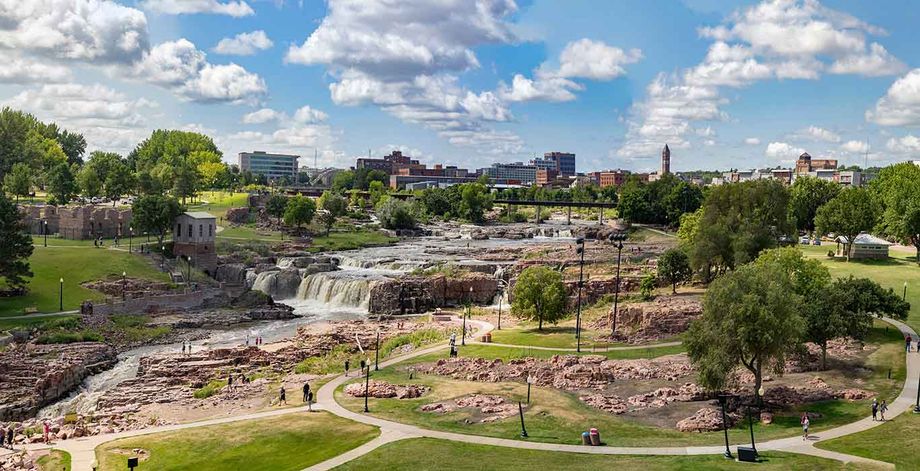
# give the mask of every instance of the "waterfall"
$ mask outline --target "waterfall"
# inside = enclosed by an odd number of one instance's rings
[[[369,304],[370,292],[374,285],[385,278],[378,273],[367,270],[352,269],[332,272],[317,273],[308,276],[303,279],[297,292],[297,299],[314,300],[337,306],[354,307],[366,310]]]
[[[270,271],[259,273],[256,277],[252,285],[252,289],[260,291],[269,295],[276,300],[293,298],[297,292],[302,279],[298,269],[287,269],[280,271]]]

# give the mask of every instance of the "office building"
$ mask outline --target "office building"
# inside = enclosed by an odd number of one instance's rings
[[[815,171],[824,170],[836,170],[838,166],[838,161],[835,159],[814,159],[806,152],[800,155],[796,163],[795,172],[796,175],[805,175]]]
[[[490,167],[480,169],[479,173],[487,176],[493,180],[501,180],[516,184],[530,185],[537,182],[537,167],[534,165],[525,164],[521,162],[507,164],[503,163],[495,163]]]
[[[252,152],[243,152],[239,153],[239,167],[241,171],[249,171],[255,174],[264,176],[269,179],[275,179],[283,177],[287,177],[293,180],[296,176],[298,172],[298,160],[300,156],[296,155],[278,154],[259,151]]]
[[[394,151],[380,159],[372,158],[357,158],[355,169],[381,170],[389,175],[399,174],[400,169],[409,168],[424,168],[425,166],[408,156],[403,155],[401,151]]]
[[[554,168],[561,176],[572,176],[576,175],[576,157],[574,153],[556,152],[545,152],[543,160],[553,162]],[[534,165],[538,165],[535,162]]]

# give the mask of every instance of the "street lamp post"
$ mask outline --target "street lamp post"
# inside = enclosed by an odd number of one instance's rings
[[[48,225],[48,221],[44,219],[43,224],[43,229],[44,243],[44,247],[47,247],[47,241]]]
[[[467,304],[467,311],[463,315],[461,345],[465,347],[465,340],[467,331],[466,328],[466,319],[470,314],[471,310],[472,296],[473,288],[471,285],[469,289],[470,295]]]
[[[129,253],[132,253],[133,233],[133,228],[129,226]]]
[[[122,282],[122,296],[123,302],[126,298],[126,271],[123,271],[122,276],[123,277]]]
[[[380,331],[378,327],[377,331],[376,336],[375,361],[375,371],[379,371],[379,355],[380,335]]]
[[[757,390],[755,390],[755,395],[754,402],[748,406],[749,424],[750,435],[751,439],[751,447],[755,455],[758,456],[759,454],[756,449],[753,428],[753,408],[755,405],[759,407],[761,402],[761,398],[764,393],[764,389],[765,388],[761,387]]]
[[[920,413],[920,375],[918,375],[918,386],[917,399],[914,410],[915,413]]]
[[[902,300],[906,301],[906,294],[908,283],[905,281],[903,285],[903,293]]]
[[[503,298],[507,290],[507,283],[503,279],[499,279],[498,281],[500,289],[499,295],[498,316],[497,326],[497,330],[501,330],[501,322],[502,306]]]
[[[621,252],[623,248],[623,242],[626,238],[627,234],[621,232],[617,232],[609,237],[609,240],[613,241],[618,251],[617,258],[617,265],[615,287],[614,306],[613,304],[612,320],[608,314],[608,324],[611,325],[611,338],[615,335],[618,306],[618,296],[620,288],[620,276],[621,256]]]
[[[60,285],[59,292],[59,299],[60,303],[59,308],[60,311],[63,311],[63,285],[64,281],[62,277],[59,280],[59,287]]]
[[[729,396],[723,393],[718,396],[718,398],[721,408],[722,419],[722,423],[724,434],[725,447],[725,451],[723,455],[726,459],[733,459],[729,446],[728,433],[728,426],[726,418],[726,414],[725,409],[727,400]]]
[[[366,369],[366,374],[365,393],[365,397],[364,412],[367,413],[369,412],[368,404],[369,388],[369,373],[370,371],[369,366]]]
[[[531,387],[534,382],[535,382],[535,377],[530,374],[529,373],[526,379],[527,385],[527,403],[530,404],[531,400]]]
[[[519,413],[521,424],[521,437],[523,438],[527,438],[528,436],[525,426],[524,422],[524,418],[522,405],[519,401]]]
[[[576,253],[580,255],[579,264],[580,268],[579,273],[577,303],[576,326],[576,351],[580,353],[581,322],[580,317],[582,301],[583,279],[583,269],[585,246],[584,248],[585,240],[583,237],[579,237],[576,241]]]

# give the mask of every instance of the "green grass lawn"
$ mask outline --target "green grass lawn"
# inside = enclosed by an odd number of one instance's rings
[[[535,326],[525,324],[510,328],[505,328],[501,330],[495,330],[491,332],[493,342],[514,345],[525,345],[552,348],[576,348],[574,320],[555,326],[545,326],[542,331]],[[628,345],[620,342],[609,342],[595,341],[594,339],[609,334],[605,331],[583,329],[581,342],[582,350],[601,349],[608,347],[617,347]],[[663,340],[659,343],[680,340],[679,338]]]
[[[149,458],[141,462],[137,470],[172,470],[223,471],[227,470],[268,471],[300,470],[341,454],[375,438],[379,433],[377,428],[343,419],[325,412],[287,414],[283,416],[154,434],[108,442],[96,448],[96,455],[102,471],[126,469],[125,463],[132,449],[141,448],[150,452]]]
[[[634,470],[646,471],[659,470],[730,470],[749,468],[779,470],[822,470],[861,469],[857,467],[847,467],[836,461],[803,455],[775,452],[762,452],[761,456],[764,461],[759,464],[741,463],[725,459],[720,455],[694,456],[643,456],[621,455],[616,456],[515,449],[426,438],[416,438],[387,444],[357,459],[336,468],[337,471],[362,470],[397,470],[432,471],[445,469],[477,471],[484,470],[533,469],[587,471],[614,469],[621,471]]]
[[[318,236],[313,239],[312,245],[308,250],[312,252],[330,251],[351,250],[366,247],[387,245],[395,243],[399,239],[389,236],[384,232],[373,230],[358,230],[351,232],[333,232],[326,236]],[[323,234],[317,229],[316,234]]]
[[[237,207],[244,207],[248,206],[248,198],[249,194],[245,192],[237,192],[231,193],[227,191],[204,191],[199,194],[196,201],[187,204],[188,210],[193,211],[206,211],[220,218],[225,217],[227,209]]]
[[[683,433],[671,428],[657,427],[641,423],[632,418],[604,413],[581,403],[576,394],[552,388],[533,387],[531,393],[533,406],[524,412],[530,441],[577,444],[582,431],[595,427],[607,432],[603,438],[608,444],[618,446],[652,446],[715,445],[723,439],[721,433]],[[419,399],[370,399],[371,415],[439,430],[520,440],[520,426],[516,417],[482,424],[467,411],[461,410],[445,414],[424,413],[419,410],[420,405],[456,398],[471,393],[496,394],[513,401],[526,401],[526,384],[512,382],[490,383],[461,381],[432,375],[418,375],[410,383],[429,385],[433,391]],[[894,329],[886,329],[880,321],[870,332],[867,342],[882,345],[868,357],[865,366],[874,371],[859,387],[876,391],[880,399],[891,400],[897,396],[905,376],[901,335]],[[791,408],[775,415],[773,425],[755,423],[754,430],[758,441],[800,434],[799,417],[803,409],[822,414],[823,418],[812,423],[813,431],[824,430],[861,419],[868,414],[868,400],[855,402],[845,401],[829,401]],[[480,345],[460,346],[460,357],[499,358],[506,361],[527,356],[547,358],[560,352]],[[371,374],[375,378],[397,384],[408,384],[407,369],[410,365],[434,361],[447,355],[440,352],[420,357]],[[657,348],[606,352],[607,357],[625,359],[680,353],[683,346]],[[742,421],[728,433],[733,444],[744,443],[749,440],[747,421]],[[363,399],[343,395],[340,388],[336,396],[341,405],[357,412],[363,411]],[[893,370],[891,380],[887,377],[889,367]]]
[[[71,455],[67,452],[62,450],[52,449],[49,454],[40,457],[37,461],[38,468],[42,471],[70,471],[71,467]]]
[[[530,357],[539,358],[550,358],[555,355],[566,354],[575,354],[575,352],[534,349],[525,346],[517,347],[512,347],[477,344],[470,344],[466,346],[460,346],[458,341],[459,356],[464,357],[499,358],[505,361],[518,358]],[[666,347],[633,349],[627,350],[612,350],[606,351],[599,349],[592,353],[590,346],[582,349],[581,355],[602,355],[612,359],[654,358],[660,356],[681,353],[686,349],[681,345],[675,345]],[[413,359],[413,362],[430,361],[447,356],[446,349],[443,354],[429,355]]]
[[[842,258],[827,258],[827,250],[834,250],[834,244],[819,246],[799,246],[807,256],[821,260],[834,277],[845,277],[850,275],[872,279],[884,287],[891,288],[900,295],[904,293],[904,283],[908,283],[906,300],[912,305],[909,317],[906,323],[916,331],[920,332],[920,268],[917,264],[914,256],[902,251],[890,250],[891,258],[883,260],[854,260],[847,262]]]
[[[54,312],[59,310],[60,294],[60,286],[59,279],[64,278],[63,297],[64,310],[77,309],[82,301],[89,299],[101,299],[103,295],[79,285],[84,282],[101,279],[111,276],[120,277],[122,272],[126,272],[129,277],[163,281],[169,281],[168,275],[159,271],[143,257],[123,251],[100,249],[93,247],[53,247],[49,241],[49,247],[36,246],[29,260],[34,275],[28,285],[29,292],[25,296],[6,298],[0,298],[0,316],[22,315],[26,307],[35,307],[41,312]]]
[[[917,469],[920,465],[918,461],[920,454],[920,440],[917,436],[920,425],[920,415],[907,411],[884,424],[866,431],[819,443],[815,446],[820,448],[893,463],[899,468],[908,469]]]

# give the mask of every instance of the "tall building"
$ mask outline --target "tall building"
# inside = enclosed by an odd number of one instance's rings
[[[574,176],[576,173],[576,157],[574,153],[558,152],[545,152],[543,160],[546,161],[552,161],[555,165],[554,169],[562,176]]]
[[[822,170],[836,170],[839,162],[835,159],[813,159],[807,152],[800,155],[796,163],[795,172],[796,175],[805,175],[811,172]]]
[[[401,151],[396,150],[380,159],[372,158],[358,158],[356,162],[356,169],[370,169],[383,171],[389,175],[398,174],[400,169],[407,168],[425,168],[418,161],[413,159],[409,156],[403,155]]]
[[[298,172],[298,160],[300,156],[294,155],[268,153],[263,151],[256,151],[252,152],[243,152],[239,153],[239,167],[241,171],[249,171],[255,174],[262,175],[269,179],[275,179],[283,177],[295,178]]]
[[[661,169],[659,175],[662,176],[670,173],[670,149],[666,143],[662,150],[661,155]]]
[[[487,176],[493,180],[503,180],[511,183],[531,185],[537,182],[537,167],[534,165],[529,165],[522,162],[517,162],[508,164],[504,163],[495,163],[490,167],[480,169],[479,173]]]

